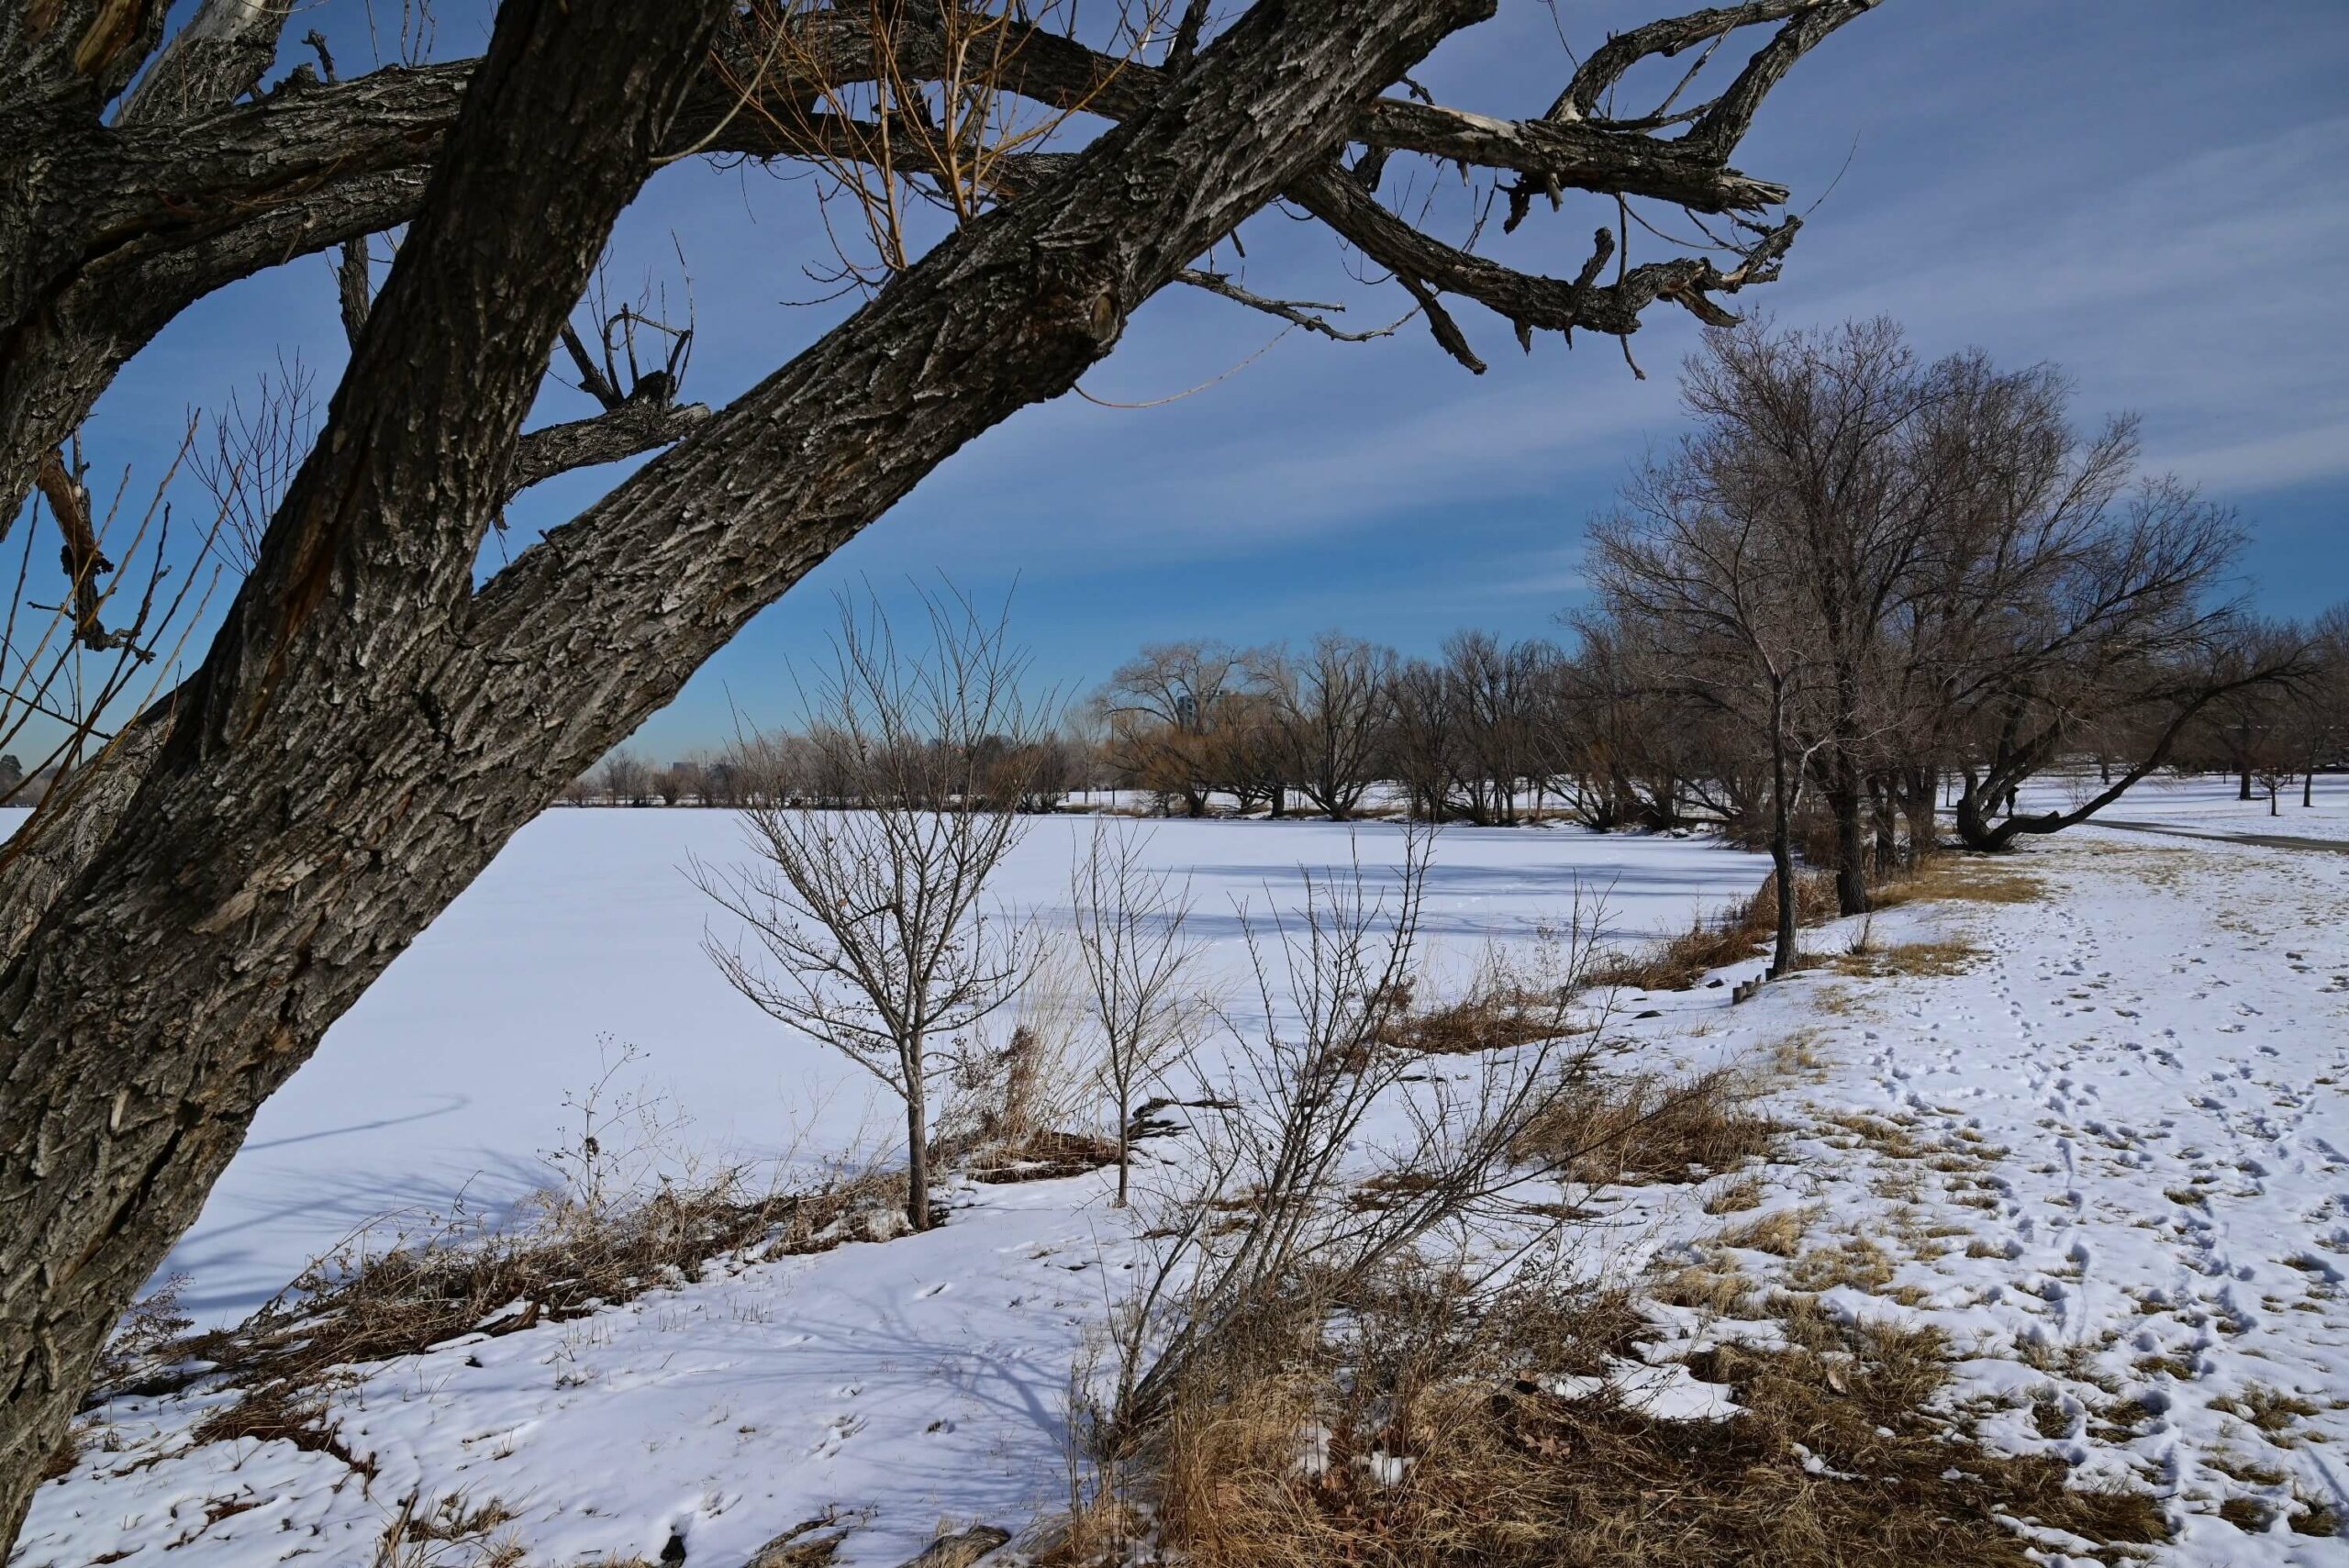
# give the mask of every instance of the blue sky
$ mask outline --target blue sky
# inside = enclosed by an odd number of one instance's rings
[[[2175,471],[2240,510],[2252,534],[2245,584],[2272,613],[2305,616],[2349,595],[2349,307],[2336,274],[2349,245],[2349,6],[2336,0],[2218,6],[2198,0],[1890,0],[1806,59],[1769,101],[1736,163],[1793,187],[1798,210],[1819,200],[1781,283],[1742,298],[1791,326],[1887,312],[1930,353],[1978,344],[2004,362],[2057,361],[2075,376],[2083,422],[2122,409],[2143,416],[2148,468]],[[1542,341],[1521,357],[1502,322],[1457,307],[1491,371],[1472,377],[1434,347],[1419,322],[1372,344],[1334,344],[1190,290],[1150,302],[1085,389],[1109,402],[1143,403],[1208,386],[1150,409],[1105,407],[1073,396],[1028,411],[950,461],[901,506],[767,613],[644,729],[642,748],[666,757],[727,734],[729,698],[756,717],[778,715],[789,694],[785,661],[813,649],[841,585],[941,572],[982,597],[1017,587],[1016,624],[1050,679],[1080,689],[1143,641],[1199,635],[1251,643],[1341,627],[1417,652],[1464,624],[1534,636],[1578,601],[1581,531],[1633,462],[1678,429],[1673,372],[1695,340],[1692,319],[1658,310],[1632,346],[1649,379],[1634,380],[1612,340]],[[807,180],[684,164],[656,177],[614,240],[616,284],[689,265],[701,330],[686,391],[715,405],[739,393],[841,317],[801,271],[829,261]],[[328,383],[343,359],[326,262],[311,257],[225,291],[178,322],[119,378],[87,434],[95,473],[160,473],[188,417],[295,350]],[[1538,114],[1571,70],[1558,33],[1580,50],[1667,6],[1502,0],[1499,18],[1449,43],[1419,75],[1442,101],[1494,114]],[[1345,302],[1349,325],[1384,325],[1408,307],[1393,285],[1364,286],[1326,232],[1274,211],[1246,228],[1246,280],[1263,292]],[[1497,252],[1520,264],[1571,274],[1612,205],[1538,214]],[[565,518],[618,476],[605,469],[541,486],[516,506],[517,539]],[[367,58],[355,3],[328,0],[314,12],[350,70]],[[480,47],[480,16],[444,3],[437,53],[462,56]],[[540,418],[577,417],[585,401],[560,389],[541,401]],[[1664,250],[1635,230],[1634,262]]]

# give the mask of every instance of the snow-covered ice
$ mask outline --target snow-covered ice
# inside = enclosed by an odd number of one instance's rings
[[[554,1179],[540,1154],[567,1139],[563,1097],[597,1078],[611,1040],[642,1052],[630,1075],[667,1094],[694,1120],[693,1140],[730,1154],[830,1152],[890,1134],[899,1116],[858,1068],[774,1024],[729,988],[701,948],[706,921],[723,937],[734,929],[686,876],[691,860],[721,864],[743,853],[740,822],[730,811],[553,810],[529,825],[328,1033],[314,1059],[259,1113],[250,1139],[165,1268],[189,1275],[183,1305],[204,1321],[234,1320],[269,1298],[309,1260],[371,1219],[445,1208],[458,1194],[490,1213]],[[1489,940],[1524,940],[1539,921],[1559,919],[1576,891],[1605,903],[1611,934],[1624,940],[1685,929],[1695,910],[1750,895],[1767,862],[1697,839],[1606,837],[1579,829],[1447,829],[1429,887],[1425,928],[1439,958],[1464,967]],[[1331,869],[1358,853],[1382,876],[1400,863],[1402,832],[1389,824],[1180,820],[1142,824],[1152,862],[1191,880],[1195,931],[1208,940],[1209,972],[1236,981],[1244,963],[1236,906],[1294,907],[1300,865]],[[1090,818],[1038,817],[992,888],[1008,906],[1065,921],[1070,863]]]

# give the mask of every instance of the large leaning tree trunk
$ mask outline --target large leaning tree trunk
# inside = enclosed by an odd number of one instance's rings
[[[1442,295],[1481,303],[1519,331],[1631,333],[1659,300],[1722,321],[1715,295],[1775,277],[1797,225],[1754,222],[1737,266],[1682,256],[1600,275],[1612,239],[1571,279],[1517,272],[1421,233],[1378,200],[1379,172],[1393,155],[1422,154],[1488,172],[1522,217],[1532,197],[1571,189],[1725,213],[1760,213],[1787,194],[1727,165],[1762,99],[1801,54],[1874,0],[1757,0],[1635,28],[1588,56],[1544,117],[1508,122],[1381,94],[1449,32],[1490,15],[1493,0],[1264,0],[1211,36],[1197,0],[1148,50],[1112,57],[1033,27],[1022,8],[779,5],[771,0],[504,0],[484,58],[328,81],[306,65],[262,90],[290,6],[204,0],[173,37],[159,0],[32,0],[0,15],[0,531],[122,365],[189,304],[260,270],[408,225],[380,296],[345,289],[351,361],[198,670],[59,788],[0,853],[0,1555],[13,1540],[112,1324],[195,1215],[262,1104],[367,986],[530,817],[661,705],[747,621],[975,435],[1072,386],[1154,292],[1178,282],[1297,320],[1303,308],[1256,295],[1197,261],[1252,213],[1285,196],[1397,277],[1454,358],[1482,367]],[[729,406],[685,428],[620,410],[591,456],[670,450],[477,587],[483,537],[517,484],[582,460],[582,432],[519,429],[619,211],[662,160],[693,152],[853,161],[874,146],[871,125],[815,108],[842,83],[937,83],[964,67],[953,33],[983,23],[1007,31],[995,90],[1113,125],[1073,153],[1007,152],[928,255],[904,259],[864,307]],[[1711,44],[1749,23],[1770,32],[1715,96],[1679,115],[1610,119],[1614,92],[1635,64]],[[899,117],[895,179],[914,161]]]

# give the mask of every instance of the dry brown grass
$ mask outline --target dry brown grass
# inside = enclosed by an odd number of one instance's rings
[[[202,1383],[223,1385],[237,1396],[208,1411],[190,1434],[197,1442],[281,1440],[338,1458],[365,1476],[375,1473],[373,1456],[350,1451],[328,1414],[333,1394],[357,1377],[354,1368],[422,1351],[470,1334],[495,1337],[570,1318],[696,1277],[709,1260],[730,1255],[749,1260],[824,1250],[848,1240],[895,1235],[904,1196],[902,1174],[864,1171],[808,1193],[751,1195],[730,1175],[695,1185],[665,1184],[642,1200],[597,1207],[551,1195],[521,1223],[501,1229],[452,1221],[385,1251],[321,1260],[244,1323],[141,1349],[128,1381],[98,1384],[89,1404],[128,1393],[160,1394]]]
[[[1774,938],[1778,909],[1775,874],[1743,906],[1709,916],[1700,912],[1688,930],[1641,952],[1613,956],[1596,967],[1596,982],[1642,991],[1682,990],[1695,985],[1709,972],[1764,953]],[[1987,856],[1940,853],[1892,873],[1871,886],[1871,902],[1878,909],[1927,901],[2009,904],[2033,901],[2044,893],[2041,879],[2009,862]],[[1954,973],[1976,956],[1964,943],[1912,943],[1884,953],[1850,953],[1833,962],[1847,973]],[[1811,927],[1838,916],[1834,876],[1824,870],[1805,870],[1797,875],[1797,925]],[[1878,962],[1862,970],[1848,966],[1863,957]]]
[[[1829,959],[1829,966],[1839,973],[1866,978],[1883,978],[1899,976],[1948,976],[1962,973],[1973,967],[1983,957],[1980,948],[1964,940],[1943,940],[1899,944],[1886,948],[1850,951]]]
[[[1892,1281],[1898,1264],[1890,1253],[1866,1237],[1854,1236],[1834,1246],[1813,1249],[1795,1256],[1784,1277],[1788,1289],[1813,1294],[1842,1286],[1871,1294],[1881,1293]]]
[[[970,1151],[959,1168],[974,1181],[996,1184],[1053,1179],[1080,1174],[1116,1163],[1119,1149],[1114,1140],[1084,1132],[1042,1130],[1015,1140],[992,1142]]]
[[[1887,908],[1916,902],[1933,901],[2013,904],[2035,901],[2044,895],[2042,879],[2008,858],[1975,854],[1943,853],[1931,856],[1883,881],[1871,893],[1876,907]]]
[[[1719,1069],[1687,1080],[1667,1083],[1646,1078],[1605,1082],[1594,1078],[1558,1097],[1535,1117],[1518,1140],[1518,1154],[1528,1162],[1548,1164],[1569,1179],[1594,1184],[1700,1181],[1766,1154],[1782,1126],[1747,1107],[1757,1087],[1742,1075]]]
[[[473,1506],[461,1495],[446,1496],[431,1506],[422,1505],[419,1494],[410,1494],[381,1538],[369,1568],[518,1568],[527,1556],[523,1544],[511,1534],[494,1538],[491,1533],[516,1517],[495,1497]]]
[[[2297,1419],[2317,1414],[2320,1407],[2310,1401],[2271,1385],[2254,1382],[2246,1384],[2238,1395],[2211,1399],[2210,1407],[2233,1416],[2266,1433],[2274,1441],[2289,1432]]]
[[[1461,1000],[1424,1008],[1411,1008],[1408,995],[1377,1033],[1378,1043],[1415,1055],[1462,1054],[1528,1045],[1561,1037],[1569,1030],[1557,997],[1512,988],[1481,986]]]
[[[1638,953],[1612,955],[1596,967],[1595,983],[1640,991],[1682,990],[1693,986],[1709,972],[1759,954],[1775,935],[1778,911],[1776,881],[1774,873],[1744,905],[1715,916],[1699,912],[1688,930]],[[1821,872],[1802,872],[1797,877],[1797,923],[1809,925],[1834,917],[1837,910],[1833,876]]]
[[[1715,1216],[1749,1210],[1759,1207],[1762,1200],[1762,1185],[1757,1178],[1747,1175],[1724,1184],[1709,1195],[1703,1206],[1704,1213]]]
[[[2008,1518],[2033,1519],[2101,1543],[2154,1541],[2165,1534],[2161,1507],[2148,1494],[2075,1490],[2061,1461],[1994,1455],[1933,1407],[1951,1376],[1948,1349],[1934,1332],[1838,1324],[1800,1296],[1771,1298],[1787,1342],[1768,1350],[1720,1344],[1691,1359],[1694,1374],[1729,1388],[1742,1411],[1728,1421],[1656,1419],[1610,1392],[1571,1397],[1551,1391],[1557,1377],[1622,1353],[1620,1322],[1586,1336],[1572,1303],[1499,1302],[1477,1311],[1423,1286],[1420,1303],[1366,1303],[1345,1319],[1352,1327],[1275,1358],[1256,1357],[1181,1398],[1149,1451],[1156,1513],[1167,1550],[1197,1568],[1304,1568],[1347,1562],[1408,1568],[1634,1565],[1676,1568],[1907,1568],[1915,1563],[2016,1568],[2031,1560]]]
[[[1795,1258],[1809,1225],[1809,1215],[1801,1209],[1778,1209],[1722,1231],[1714,1239],[1720,1245],[1757,1251],[1783,1258]]]
[[[1653,1280],[1649,1294],[1658,1302],[1727,1318],[1749,1318],[1756,1316],[1754,1306],[1759,1295],[1755,1282],[1733,1264],[1716,1261],[1682,1265]]]
[[[195,1443],[284,1440],[306,1451],[328,1454],[371,1481],[378,1472],[373,1455],[355,1453],[343,1442],[340,1428],[327,1418],[330,1393],[349,1381],[346,1375],[313,1371],[301,1380],[284,1376],[249,1388],[239,1397],[210,1411],[190,1429]]]

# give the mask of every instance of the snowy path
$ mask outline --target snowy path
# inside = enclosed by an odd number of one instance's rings
[[[1983,950],[1977,964],[1954,977],[1856,982],[1819,1045],[1839,1066],[1803,1097],[1826,1117],[1862,1112],[1880,1129],[1841,1149],[1813,1139],[1800,1159],[1829,1212],[1854,1229],[1943,1236],[1911,1247],[1890,1289],[1917,1295],[1919,1315],[1983,1352],[1968,1369],[1982,1393],[2006,1402],[2052,1396],[2069,1424],[2052,1438],[2015,1414],[1999,1429],[2018,1449],[2048,1448],[2097,1473],[2133,1473],[2172,1496],[2181,1560],[2223,1563],[2349,1562],[2349,1545],[2292,1533],[2282,1518],[2292,1501],[2349,1510],[2349,865],[2326,857],[2243,848],[2154,848],[2105,835],[2076,835],[2032,860],[2066,889],[2053,900],[1935,917]],[[2232,1498],[2235,1521],[2214,1517]]]
[[[2349,840],[2313,839],[2277,833],[2199,831],[2164,823],[2115,821],[2103,826],[2132,831],[2224,842],[2241,842],[2266,848],[2311,851],[2322,852],[2349,853]]]
[[[1659,1057],[1790,1062],[1776,1107],[1797,1129],[1765,1173],[1765,1203],[1806,1215],[1806,1256],[1740,1258],[1756,1277],[1800,1273],[1811,1257],[1865,1234],[1892,1260],[1885,1278],[1810,1283],[1828,1310],[1935,1323],[1961,1352],[1961,1402],[1987,1440],[2155,1490],[2178,1533],[2154,1560],[2195,1567],[2349,1562],[2349,1541],[2310,1534],[2319,1508],[2349,1509],[2349,861],[2232,844],[2162,842],[2085,830],[2032,846],[2021,859],[2051,890],[2035,903],[1915,906],[1877,917],[1871,938],[1889,957],[1917,940],[1962,940],[1976,951],[1955,973],[1861,978],[1818,970],[1731,1009],[1726,987],[1644,999],[1629,1029]],[[537,1564],[652,1558],[680,1531],[694,1562],[731,1568],[771,1535],[834,1505],[861,1520],[839,1559],[845,1566],[896,1563],[948,1517],[1019,1525],[1063,1487],[1063,1414],[1070,1358],[1113,1295],[1130,1252],[1097,1176],[974,1192],[940,1231],[751,1268],[586,1318],[383,1365],[335,1398],[331,1417],[380,1473],[364,1487],[337,1460],[277,1442],[189,1446],[184,1434],[202,1405],[121,1403],[75,1473],[39,1492],[18,1568],[134,1559],[186,1568],[284,1561],[362,1565],[402,1495],[502,1501]],[[1611,1265],[1630,1272],[1723,1230],[1687,1187],[1616,1193]],[[1809,935],[1813,950],[1832,955],[1851,942],[1849,923]],[[1671,1308],[1689,1334],[1720,1329]]]

